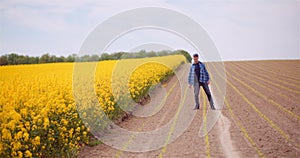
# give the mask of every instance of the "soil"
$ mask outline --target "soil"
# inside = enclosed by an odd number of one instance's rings
[[[145,152],[131,152],[118,150],[104,144],[100,144],[92,147],[86,146],[82,148],[78,156],[83,158],[110,157],[188,157],[255,157],[300,157],[300,64],[300,60],[289,60],[287,61],[256,61],[226,62],[224,63],[227,74],[226,104],[224,104],[221,114],[218,120],[206,137],[199,137],[198,133],[203,119],[203,110],[207,110],[202,107],[200,110],[193,110],[194,106],[194,95],[187,95],[186,100],[192,101],[187,106],[191,109],[191,113],[196,115],[187,129],[174,141],[166,146],[165,150],[162,148],[156,150]],[[168,92],[174,84],[176,84],[165,101],[164,106],[154,115],[147,117],[130,116],[118,124],[121,127],[132,131],[145,132],[156,129],[165,125],[173,118],[180,106],[180,97],[183,95],[178,84],[178,77],[187,80],[188,69],[189,65],[183,65],[178,71],[178,76],[172,77],[168,82],[162,83]],[[208,70],[213,69],[213,63],[207,63]],[[221,77],[217,74],[209,74],[214,78]],[[181,86],[188,86],[185,81]],[[205,104],[202,98],[201,105]],[[193,91],[192,87],[187,91]],[[147,101],[143,107],[148,105]]]

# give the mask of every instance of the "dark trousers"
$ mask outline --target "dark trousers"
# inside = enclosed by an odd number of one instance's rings
[[[199,108],[199,95],[200,87],[202,86],[205,92],[210,103],[210,106],[213,107],[214,105],[211,93],[209,87],[207,83],[197,82],[195,82],[194,85],[194,91],[196,106],[196,108]]]

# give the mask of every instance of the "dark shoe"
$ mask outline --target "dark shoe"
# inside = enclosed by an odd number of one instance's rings
[[[199,110],[199,106],[194,106],[196,107],[192,110]]]
[[[211,99],[210,106],[212,110],[216,110],[214,106],[214,104],[212,100]]]

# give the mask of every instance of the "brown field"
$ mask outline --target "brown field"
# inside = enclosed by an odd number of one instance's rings
[[[253,61],[231,62],[225,62],[225,66],[227,78],[226,100],[223,107],[221,117],[206,137],[199,137],[198,134],[201,122],[205,112],[203,106],[206,103],[201,98],[202,108],[196,111],[192,110],[194,104],[193,95],[188,95],[186,99],[191,101],[190,110],[196,112],[195,118],[187,130],[177,139],[162,149],[141,153],[128,152],[115,149],[103,144],[91,147],[84,147],[78,157],[160,157],[254,157],[300,157],[300,60],[286,60],[284,61]],[[147,131],[155,129],[167,123],[175,114],[178,109],[178,99],[181,94],[178,84],[170,93],[163,108],[158,113],[153,116],[145,118],[136,117],[132,116],[128,119],[120,123],[120,126],[135,131]],[[166,85],[166,89],[170,90],[176,79],[172,78]],[[177,71],[184,73],[183,78],[187,78],[187,70],[184,66]],[[209,71],[214,68],[211,63],[207,65]],[[216,78],[220,76],[215,75],[211,78]]]

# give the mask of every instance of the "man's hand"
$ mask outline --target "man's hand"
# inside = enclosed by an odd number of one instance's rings
[[[206,83],[209,85],[210,84],[210,80]]]
[[[189,85],[189,88],[193,87],[191,86],[193,85]]]

